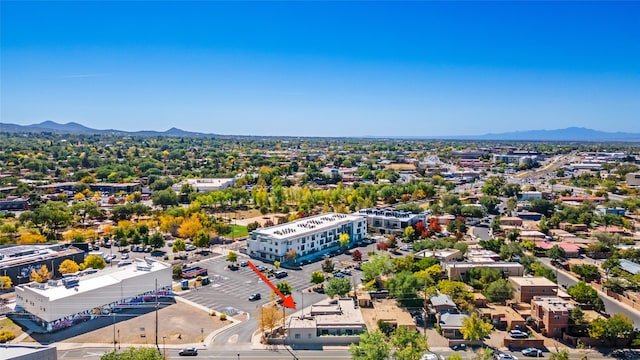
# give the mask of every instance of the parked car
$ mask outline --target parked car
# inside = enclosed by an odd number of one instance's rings
[[[531,347],[521,351],[523,355],[527,356],[538,357],[542,357],[543,355],[543,354],[542,350],[535,348]]]
[[[335,277],[339,278],[343,278],[346,276],[341,272],[337,272],[332,275]]]
[[[253,293],[255,294],[251,294],[248,299],[250,301],[256,301],[261,299],[261,294],[259,293]]]
[[[127,260],[123,261],[121,261],[116,265],[119,267],[128,266],[126,265],[131,265],[132,263],[131,261]]]
[[[124,260],[129,259],[129,253],[122,253],[121,255],[121,259]]]
[[[511,330],[509,333],[509,335],[513,338],[526,338],[529,336],[528,333],[520,330]]]
[[[180,356],[197,356],[198,354],[198,350],[195,348],[184,348],[186,349],[182,349],[178,354]]]
[[[346,269],[342,269],[340,272],[345,275],[351,276],[350,275],[352,274],[351,271],[352,270]]]
[[[188,243],[185,247],[186,251],[192,251],[196,249],[196,246],[189,244]]]
[[[281,271],[276,271],[274,274],[275,278],[283,278],[288,276],[288,273],[285,271],[279,270]]]
[[[499,360],[518,360],[518,358],[512,355],[504,353],[501,353],[497,355],[496,359]]]
[[[247,267],[248,265],[247,261],[242,261],[240,264],[241,267]]]

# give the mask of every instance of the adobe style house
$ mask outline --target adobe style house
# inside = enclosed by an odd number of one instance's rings
[[[534,324],[541,333],[545,336],[559,338],[568,329],[569,323],[569,312],[575,307],[570,301],[562,299],[558,297],[553,297],[543,296],[545,297],[536,296],[531,301],[531,316],[534,320]]]
[[[529,304],[534,297],[539,296],[556,296],[558,287],[557,284],[544,277],[509,277],[509,281],[514,289],[513,299],[517,302],[521,302]]]

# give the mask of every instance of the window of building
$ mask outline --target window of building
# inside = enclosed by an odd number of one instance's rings
[[[296,333],[294,337],[296,338],[294,339],[300,339],[300,334],[298,333]]]

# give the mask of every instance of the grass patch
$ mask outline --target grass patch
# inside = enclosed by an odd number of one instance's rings
[[[225,237],[230,238],[238,238],[246,236],[250,235],[249,234],[249,232],[246,226],[245,226],[234,224],[231,225],[232,231],[224,235]]]
[[[17,336],[21,334],[23,332],[20,326],[13,322],[12,320],[8,318],[3,318],[5,319],[0,320],[0,330],[8,330],[10,331]]]

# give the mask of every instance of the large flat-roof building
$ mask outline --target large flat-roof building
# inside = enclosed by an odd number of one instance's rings
[[[371,208],[367,209],[362,209],[354,214],[366,217],[368,230],[375,233],[386,234],[400,234],[409,226],[414,226],[417,222],[422,222],[426,224],[426,213],[421,213],[417,214],[406,211],[399,211],[387,208]]]
[[[341,234],[348,234],[351,244],[361,240],[366,236],[367,228],[366,220],[363,216],[335,213],[328,213],[296,220],[292,222],[255,230],[247,241],[247,254],[255,258],[270,261],[285,262],[285,254],[291,250],[295,251],[299,259],[320,255],[339,248],[339,238]]]
[[[144,260],[137,260],[134,264],[117,268],[108,268],[91,275],[79,277],[68,277],[61,280],[52,280],[47,283],[33,283],[16,287],[16,309],[15,313],[18,317],[25,316],[42,327],[43,331],[53,331],[70,326],[74,323],[110,313],[126,307],[137,305],[145,301],[153,301],[156,290],[163,295],[170,293],[172,284],[172,270],[169,264],[149,259]]]
[[[533,298],[537,296],[556,296],[558,287],[557,284],[544,277],[517,277],[513,276],[508,278],[514,290],[513,297],[516,302],[530,303]]]
[[[181,189],[182,185],[188,184],[192,187],[195,192],[208,192],[220,190],[233,186],[235,182],[236,178],[196,178],[194,179],[185,179],[173,185],[172,189],[178,193]]]
[[[86,254],[86,252],[75,246],[64,244],[56,244],[54,245],[12,245],[0,248],[0,275],[10,277],[14,285],[24,284],[30,281],[30,277],[31,271],[39,269],[42,265],[46,265],[49,271],[55,276],[59,276],[58,267],[64,260],[69,259],[79,263],[83,262]]]

